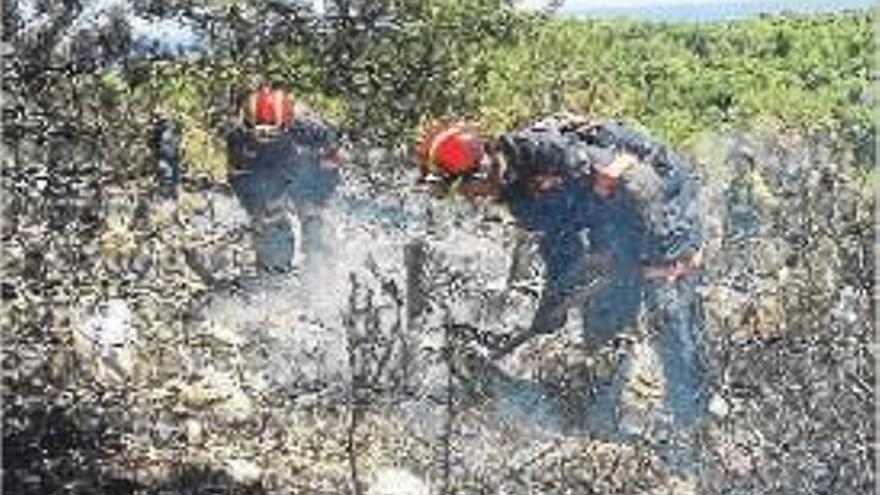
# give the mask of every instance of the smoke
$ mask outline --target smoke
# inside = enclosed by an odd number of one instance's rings
[[[217,325],[240,337],[253,351],[247,360],[255,374],[267,378],[269,387],[296,395],[295,391],[324,389],[331,394],[337,385],[350,379],[347,342],[349,338],[346,318],[351,310],[353,297],[377,297],[383,293],[383,283],[403,288],[406,282],[404,255],[405,245],[425,233],[425,204],[405,206],[396,195],[374,195],[362,174],[344,170],[345,177],[329,200],[321,206],[305,207],[292,216],[297,242],[293,272],[263,275],[244,284],[244,290],[215,296],[203,313],[216,334]]]
[[[311,312],[329,324],[340,324],[340,315],[345,311],[352,285],[352,278],[362,281],[377,280],[378,274],[403,284],[403,247],[425,233],[427,222],[426,207],[406,203],[400,198],[393,195],[375,195],[359,174],[347,172],[334,196],[327,205],[314,214],[316,218],[312,221],[300,219],[301,234],[301,256],[298,262],[302,294]],[[406,185],[400,184],[402,191]]]

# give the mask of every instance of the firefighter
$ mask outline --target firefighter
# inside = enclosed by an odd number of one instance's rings
[[[583,316],[585,341],[596,349],[635,327],[659,362],[657,371],[663,375],[663,409],[658,415],[681,432],[694,426],[704,410],[706,397],[700,345],[702,329],[696,290],[702,258],[702,227],[697,202],[698,184],[683,159],[662,145],[616,122],[595,122],[572,114],[548,118],[489,142],[451,126],[429,132],[420,147],[436,153],[419,153],[420,165],[427,172],[442,176],[444,184],[473,181],[486,183],[472,189],[504,201],[523,228],[535,232],[545,267],[545,285],[536,315],[528,328],[496,346],[491,355],[499,359],[533,336],[554,332],[564,324],[570,307],[579,307]],[[637,356],[629,356],[611,379],[591,392],[584,427],[626,436],[637,434],[644,421],[628,418],[620,399],[626,388],[625,383],[640,365]]]
[[[229,179],[235,193],[252,218],[257,267],[260,272],[283,273],[292,269],[297,247],[294,219],[298,220],[300,236],[299,243],[306,265],[318,259],[327,242],[321,210],[335,190],[339,177],[334,161],[330,158],[338,146],[339,136],[330,127],[308,111],[307,107],[294,101],[290,93],[277,86],[264,85],[242,98],[239,122],[227,136],[227,144],[232,166]]]

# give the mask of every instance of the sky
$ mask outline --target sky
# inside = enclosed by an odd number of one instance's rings
[[[563,6],[563,10],[579,10],[587,8],[612,6],[617,7],[652,6],[692,4],[709,5],[723,3],[730,3],[732,0],[618,0],[611,2],[604,0],[565,0]],[[548,0],[521,0],[520,5],[525,8],[541,8],[547,4]],[[748,3],[762,0],[738,0],[738,3]]]
[[[607,0],[565,0],[561,12],[574,12],[602,8],[612,8],[619,9],[635,7],[656,7],[680,5],[706,6],[726,4],[777,4],[781,6],[796,4],[798,0],[697,0],[616,0],[612,2]],[[519,5],[524,8],[543,8],[549,0],[519,0]]]

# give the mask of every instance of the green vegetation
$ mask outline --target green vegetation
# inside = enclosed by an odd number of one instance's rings
[[[868,90],[873,51],[871,16],[866,13],[787,18],[764,18],[709,26],[563,20],[551,20],[539,28],[535,36],[481,57],[495,61],[492,74],[482,93],[481,114],[496,119],[512,121],[564,107],[620,117],[637,123],[675,143],[682,144],[700,132],[764,126],[806,132],[833,132],[857,144],[868,147],[874,124],[871,116]]]
[[[314,106],[346,127],[387,143],[408,143],[424,120],[451,114],[477,118],[491,131],[505,130],[536,115],[566,109],[607,117],[620,117],[680,147],[690,148],[701,134],[744,129],[770,129],[781,132],[828,133],[855,148],[861,164],[873,163],[875,121],[872,117],[869,90],[873,51],[872,14],[860,12],[798,17],[768,17],[710,25],[572,20],[516,13],[504,7],[502,0],[447,0],[435,2],[397,2],[398,28],[357,31],[340,28],[317,41],[287,41],[262,50],[258,62],[226,58],[166,66],[152,74],[149,84],[132,89],[144,103],[154,107],[157,99],[192,128],[214,129],[225,116],[234,114],[232,94],[263,78],[285,80]],[[199,133],[200,155],[211,154],[204,146],[206,132]]]

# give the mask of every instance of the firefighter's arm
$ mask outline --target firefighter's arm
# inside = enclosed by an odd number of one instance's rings
[[[619,155],[602,171],[598,171],[594,187],[599,189],[596,194],[602,195],[607,193],[606,186],[596,184],[602,181],[612,184],[611,192],[619,194],[626,205],[641,218],[647,231],[653,239],[649,250],[651,259],[658,260],[658,264],[649,270],[661,273],[661,278],[674,281],[679,276],[688,273],[702,264],[702,255],[700,249],[702,236],[698,218],[694,216],[691,205],[694,200],[692,183],[686,187],[686,169],[671,160],[665,161],[662,169],[632,155],[628,158]],[[609,178],[600,179],[602,172]],[[649,277],[656,278],[655,274],[647,273]]]
[[[594,167],[593,190],[597,196],[610,200],[618,200],[634,211],[644,222],[646,227],[652,231],[665,231],[664,200],[665,183],[654,168],[633,154],[624,151],[616,153],[612,159],[606,165]]]

